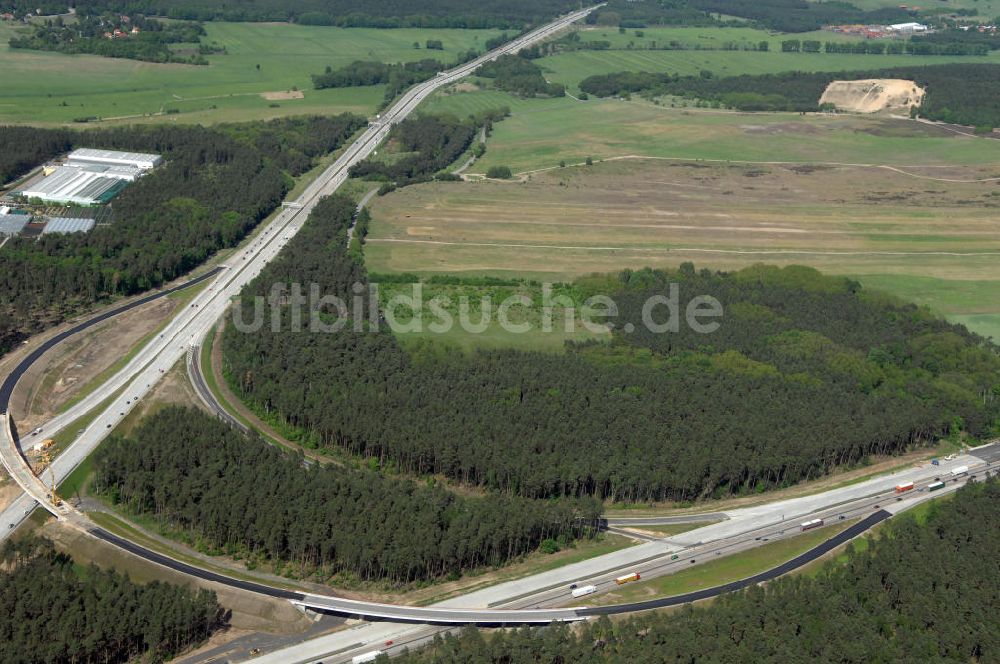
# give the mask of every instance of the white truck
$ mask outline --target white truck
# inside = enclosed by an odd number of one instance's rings
[[[379,656],[383,654],[381,650],[377,650],[352,657],[351,664],[364,664],[374,662]]]
[[[951,474],[955,477],[968,473],[969,469],[968,465],[961,465],[963,466],[958,466],[951,470]]]
[[[572,590],[572,597],[576,598],[591,594],[597,591],[597,587],[594,585],[587,585],[585,586],[579,587]]]

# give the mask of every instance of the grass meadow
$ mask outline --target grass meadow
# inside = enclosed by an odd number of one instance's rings
[[[432,56],[448,63],[470,48],[482,50],[485,41],[499,33],[493,30],[412,29],[382,30],[258,23],[206,23],[206,42],[225,46],[227,54],[209,56],[209,66],[146,63],[129,60],[10,49],[6,42],[16,33],[11,25],[0,22],[0,69],[3,73],[3,93],[0,97],[0,123],[61,124],[92,115],[106,120],[208,123],[262,119],[294,114],[373,113],[384,96],[383,86],[313,91],[310,76],[328,66],[339,67],[355,60],[410,61]],[[290,91],[293,87],[304,93],[301,99],[267,100],[262,93]],[[427,39],[441,39],[445,51],[427,51],[422,46]],[[421,43],[420,49],[413,49],[413,42]],[[170,110],[177,114],[158,115]]]
[[[828,273],[851,275],[869,286],[930,307],[986,336],[1000,337],[1000,144],[909,121],[880,117],[756,114],[665,108],[642,102],[576,102],[571,99],[518,100],[489,90],[438,96],[431,107],[459,113],[509,102],[514,115],[495,126],[485,157],[469,170],[481,174],[491,165],[505,164],[523,175],[511,182],[480,180],[410,186],[372,201],[373,223],[365,256],[372,271],[498,276],[563,281],[596,272],[612,273],[625,268],[674,267],[685,261],[716,269],[736,269],[757,263],[812,265]],[[491,338],[484,344],[494,346],[503,339]],[[592,167],[581,163],[592,154]]]

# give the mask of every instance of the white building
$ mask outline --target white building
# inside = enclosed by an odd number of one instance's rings
[[[16,193],[26,198],[35,198],[48,202],[89,206],[106,203],[130,182],[135,180],[163,162],[161,155],[90,149],[78,149],[69,154],[64,165],[45,167],[44,176],[33,180],[22,190]]]
[[[888,29],[892,31],[906,34],[909,33],[914,33],[925,32],[928,30],[928,26],[915,22],[908,22],[910,23],[905,23],[889,25]]]
[[[67,165],[81,167],[87,165],[99,165],[111,167],[131,167],[142,171],[149,170],[162,164],[163,160],[161,156],[155,154],[137,153],[95,149],[81,148],[70,153],[67,158]]]

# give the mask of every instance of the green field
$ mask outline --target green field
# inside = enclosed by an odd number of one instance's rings
[[[206,22],[207,37],[203,41],[224,46],[228,53],[209,57],[210,66],[156,64],[83,55],[71,56],[49,52],[13,50],[6,45],[15,30],[8,24],[0,22],[0,69],[3,73],[3,93],[0,97],[0,122],[31,123],[67,123],[76,118],[92,116],[140,122],[148,115],[174,109],[180,112],[165,117],[170,121],[207,123],[259,119],[293,114],[355,112],[366,114],[373,112],[384,97],[383,86],[313,91],[309,75],[322,72],[327,65],[338,67],[356,60],[409,61],[432,57],[449,63],[469,48],[482,50],[484,41],[499,33],[493,30],[412,29],[347,29],[279,24]],[[302,99],[267,100],[261,94],[288,91],[295,87],[305,95]],[[423,43],[428,39],[440,39],[446,50],[413,49],[413,42]]]
[[[629,155],[691,159],[747,161],[835,162],[854,164],[888,164],[905,168],[913,166],[995,164],[1000,175],[1000,143],[983,139],[958,136],[947,131],[906,121],[890,122],[881,119],[846,115],[777,113],[748,113],[672,108],[642,101],[592,100],[582,102],[569,98],[522,100],[498,91],[487,90],[438,94],[428,102],[427,110],[462,115],[506,105],[512,109],[512,116],[495,125],[487,153],[471,170],[480,173],[495,165],[508,165],[516,172],[556,167],[562,159],[569,164],[582,162],[589,156],[596,160]]]
[[[550,81],[565,84],[573,95],[579,91],[579,82],[588,76],[621,71],[644,71],[696,76],[705,69],[718,76],[773,73],[789,71],[837,71],[940,64],[952,62],[1000,63],[1000,51],[993,51],[987,56],[926,56],[781,53],[780,42],[789,38],[825,41],[859,41],[857,37],[822,31],[786,35],[748,28],[677,28],[643,28],[643,38],[636,37],[633,29],[621,35],[616,29],[600,28],[581,30],[581,40],[611,41],[611,50],[585,50],[558,54],[537,60]],[[769,41],[768,52],[708,50],[721,48],[725,42],[756,44],[761,41]],[[667,44],[673,41],[683,44],[687,50],[647,50],[648,43]]]
[[[707,268],[736,269],[757,263],[812,265],[828,273],[852,275],[867,285],[928,306],[982,334],[1000,339],[1000,227],[996,222],[1000,196],[1000,144],[908,120],[844,115],[758,114],[662,107],[639,101],[519,100],[491,90],[437,95],[430,108],[463,113],[508,103],[514,114],[496,125],[485,156],[470,170],[481,174],[491,165],[506,165],[523,174],[519,181],[446,183],[411,186],[372,201],[373,222],[366,250],[367,263],[375,272],[515,276],[558,282],[595,272],[613,273],[624,268],[670,267],[689,260]],[[594,166],[581,165],[592,154]]]
[[[976,9],[978,13],[976,20],[992,24],[994,17],[1000,15],[1000,1],[996,0],[933,0],[935,1],[918,3],[916,6],[926,10],[945,8],[953,10],[958,9]],[[897,7],[900,3],[896,0],[851,0],[851,4],[863,9],[869,10],[887,7]]]

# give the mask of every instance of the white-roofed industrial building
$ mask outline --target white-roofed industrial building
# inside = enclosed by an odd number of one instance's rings
[[[48,176],[31,183],[24,189],[17,192],[20,196],[31,199],[36,198],[47,202],[83,205],[94,205],[105,203],[115,196],[130,181],[124,179],[69,166],[60,166]]]
[[[86,218],[47,218],[47,222],[42,231],[42,235],[49,234],[65,234],[79,232],[89,232],[95,225],[95,220]]]
[[[33,180],[16,194],[28,199],[36,198],[46,202],[87,206],[104,204],[111,200],[126,185],[162,163],[162,156],[153,154],[111,151],[84,148],[73,151],[68,155],[65,164],[44,169],[44,175]]]
[[[86,164],[94,164],[108,166],[121,166],[132,167],[142,170],[150,170],[160,165],[163,160],[160,155],[143,153],[124,152],[96,149],[82,148],[73,151],[67,156],[68,165],[79,166]]]

